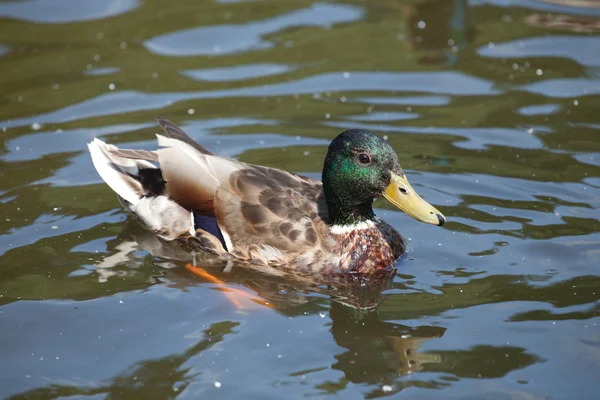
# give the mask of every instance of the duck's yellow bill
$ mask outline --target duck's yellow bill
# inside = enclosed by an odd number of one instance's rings
[[[440,226],[445,223],[445,218],[441,212],[420,197],[412,187],[405,176],[398,176],[392,172],[392,178],[390,183],[383,195],[386,199],[410,216],[419,221]]]

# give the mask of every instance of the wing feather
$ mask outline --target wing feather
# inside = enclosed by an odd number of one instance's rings
[[[232,160],[203,154],[188,144],[175,139],[157,135],[160,146],[167,147],[158,150],[158,157],[168,193],[174,200],[187,209],[194,209],[205,215],[214,215],[213,205],[216,192],[223,183],[228,181],[232,173],[236,171],[245,164]]]
[[[128,159],[137,160],[143,160],[155,162],[159,161],[158,157],[158,153],[155,151],[139,150],[131,149],[123,149],[115,148],[109,150],[111,154],[124,158]]]
[[[219,187],[215,198],[214,207],[220,229],[228,235],[233,247],[230,251],[260,261],[285,263],[292,254],[299,254],[309,249],[314,250],[329,245],[325,241],[327,226],[322,217],[324,206],[321,182],[275,169],[247,164],[232,174],[228,182]]]
[[[214,154],[199,144],[176,125],[170,121],[162,117],[156,117],[156,120],[159,124],[168,137],[181,141],[191,146],[197,150],[201,153],[207,155],[214,155]]]

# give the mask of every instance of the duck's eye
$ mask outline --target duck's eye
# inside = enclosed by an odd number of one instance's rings
[[[371,159],[369,155],[364,153],[361,153],[359,156],[359,160],[361,164],[369,164],[371,161]]]

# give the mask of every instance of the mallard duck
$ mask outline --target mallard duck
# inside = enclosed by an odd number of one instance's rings
[[[405,252],[406,242],[392,226],[375,216],[372,205],[374,199],[382,196],[418,221],[442,226],[446,220],[439,211],[420,197],[410,185],[393,149],[385,140],[366,130],[350,129],[338,135],[329,146],[322,174],[322,182],[278,169],[244,163],[237,160],[216,156],[195,141],[174,124],[163,118],[156,118],[166,135],[157,135],[160,149],[155,151],[119,149],[96,138],[88,145],[95,168],[104,181],[117,193],[122,205],[164,241],[178,241],[221,257],[279,268],[288,268],[299,274],[375,273],[395,270],[392,265]]]

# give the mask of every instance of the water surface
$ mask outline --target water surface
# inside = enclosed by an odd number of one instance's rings
[[[597,399],[600,395],[600,140],[600,9],[595,2],[474,0],[280,1],[135,1],[13,0],[0,5],[0,397],[10,399],[290,398],[563,399]],[[207,266],[227,288],[190,273],[183,253],[162,247],[121,208],[113,192],[103,183],[92,166],[85,144],[94,137],[126,147],[155,148],[156,114],[168,117],[216,154],[285,169],[318,178],[328,142],[345,128],[376,130],[393,145],[414,187],[448,217],[442,229],[416,222],[383,201],[376,201],[377,213],[409,239],[409,251],[393,279],[367,285],[306,286],[258,271]],[[231,290],[246,292],[240,309],[231,299]]]

